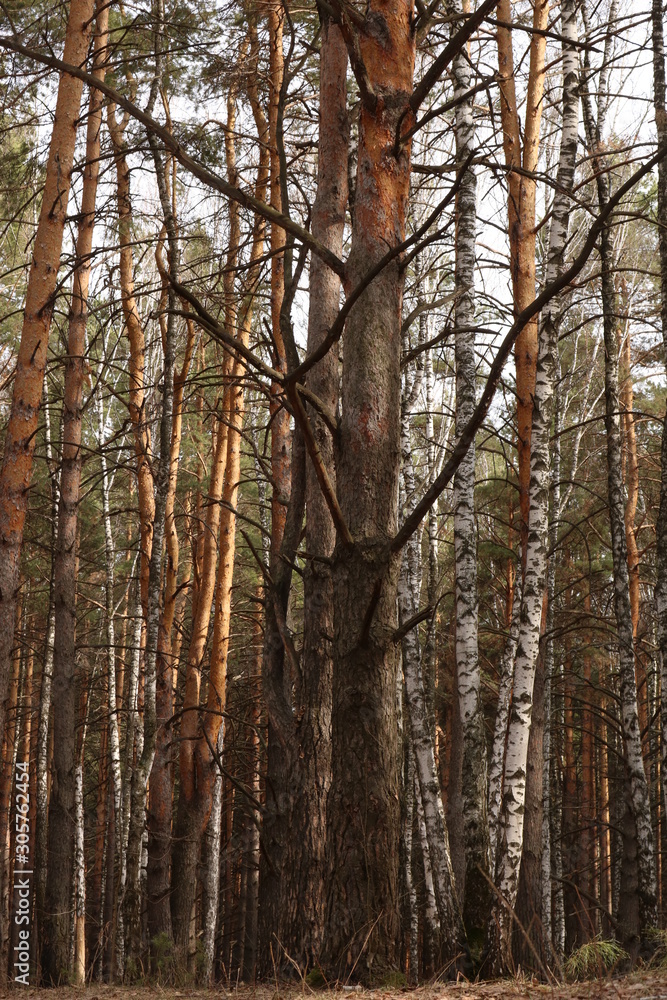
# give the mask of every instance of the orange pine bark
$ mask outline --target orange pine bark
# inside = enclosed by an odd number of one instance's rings
[[[0,746],[4,729],[4,707],[11,671],[11,650],[14,632],[20,558],[36,440],[49,337],[69,194],[83,82],[63,74],[59,82],[56,110],[47,163],[44,190],[28,281],[22,331],[0,479],[0,621],[4,622],[0,634]],[[63,56],[64,62],[78,66],[86,61],[92,26],[94,0],[71,0]]]
[[[117,121],[115,105],[109,104],[107,108],[107,119],[113,150],[117,179],[118,224],[121,304],[130,348],[129,371],[129,412],[132,424],[136,459],[141,542],[140,576],[141,600],[145,619],[148,605],[149,575],[152,546],[153,525],[155,514],[154,483],[151,468],[151,440],[145,412],[145,342],[144,331],[134,293],[134,271],[132,245],[132,215],[129,166],[127,160],[127,149],[124,133],[125,123]]]
[[[223,483],[221,503],[215,504],[219,528],[217,554],[215,547],[216,534],[210,529],[205,546],[196,620],[193,630],[188,663],[180,744],[179,771],[181,780],[177,824],[177,836],[173,858],[173,879],[172,912],[176,945],[183,955],[191,940],[190,920],[198,853],[211,808],[215,775],[213,750],[217,747],[226,695],[226,677],[231,621],[231,595],[235,550],[236,510],[240,475],[241,437],[244,409],[241,361],[228,355],[224,367],[228,383],[224,394],[223,415],[219,425],[215,468],[216,490]],[[226,281],[226,323],[243,347],[248,347],[261,257],[263,252],[265,227],[260,219],[255,219],[248,277],[240,296],[234,286],[233,264],[237,255],[240,221],[236,205],[230,204],[231,237],[227,271],[232,277]],[[205,715],[200,717],[201,662],[208,633],[213,590],[215,594],[214,618]],[[226,156],[230,179],[235,175],[235,147],[232,127],[235,115],[233,93],[228,106],[228,127],[226,135]],[[264,199],[268,182],[268,158],[263,147],[257,171],[256,197]],[[258,106],[251,96],[256,118]]]
[[[627,497],[624,514],[632,626],[635,654],[635,670],[639,718],[645,767],[649,771],[648,758],[650,753],[648,727],[648,692],[646,671],[640,655],[637,641],[640,607],[640,559],[635,521],[639,492],[639,473],[635,419],[633,410],[634,402],[631,350],[631,333],[629,323],[625,335],[622,339],[620,401],[624,442],[624,462]],[[625,279],[621,279],[622,301],[627,301],[627,291]]]
[[[278,558],[285,527],[291,480],[289,414],[280,401],[280,385],[273,383],[271,389],[271,466],[273,485],[271,504],[272,523],[271,538],[271,553],[273,558]],[[269,39],[269,72],[270,94],[269,103],[270,205],[278,211],[282,211],[281,178],[281,161],[279,149],[279,128],[284,68],[283,45],[283,9],[281,0],[271,0],[268,15]],[[280,320],[284,294],[284,258],[281,252],[286,242],[284,230],[273,224],[270,234],[271,264],[271,323],[273,342],[273,366],[280,371],[287,371],[287,364]]]
[[[515,314],[524,309],[535,297],[536,265],[536,242],[535,215],[536,181],[532,175],[537,168],[545,73],[545,55],[549,0],[536,0],[533,10],[533,33],[531,37],[529,75],[526,103],[523,145],[522,141],[515,84],[515,71],[512,44],[512,0],[500,0],[498,7],[497,45],[498,49],[501,115],[505,161],[508,168],[508,214],[511,272]],[[529,508],[530,453],[533,401],[537,355],[538,321],[536,316],[524,328],[516,340],[515,349],[517,404],[517,424],[522,558],[525,559]]]

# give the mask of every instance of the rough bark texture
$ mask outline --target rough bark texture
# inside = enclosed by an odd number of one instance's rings
[[[174,768],[172,754],[173,733],[171,728],[174,709],[174,669],[178,662],[172,649],[172,635],[176,610],[176,596],[179,560],[179,543],[174,514],[174,508],[181,446],[183,394],[195,344],[196,332],[194,324],[189,320],[182,368],[175,376],[170,452],[169,483],[165,511],[166,561],[163,604],[159,628],[156,688],[157,735],[155,756],[150,777],[150,794],[148,810],[148,865],[147,876],[149,937],[153,940],[159,935],[172,936],[170,897],[170,866],[172,831],[172,801],[174,781]],[[168,310],[174,303],[170,302],[168,273],[162,260],[160,245],[156,257],[162,277],[161,316],[161,330],[164,344],[169,336]],[[175,224],[168,236],[171,250],[176,240]],[[163,181],[168,195],[167,172],[165,167]]]
[[[48,841],[49,861],[47,874],[44,928],[42,947],[42,970],[47,982],[57,983],[67,976],[69,965],[69,917],[71,884],[74,860],[74,834],[77,827],[77,761],[75,735],[77,726],[76,628],[76,599],[78,512],[82,462],[81,447],[83,390],[88,308],[87,302],[99,164],[102,99],[100,92],[92,88],[90,97],[80,222],[75,251],[77,262],[74,274],[64,387],[62,464],[54,577],[55,632],[52,691],[54,747],[53,759],[54,779],[49,812]],[[97,20],[94,50],[93,74],[99,79],[104,79],[107,40],[108,8],[102,4]],[[80,981],[80,969],[78,965],[74,970],[75,981]]]
[[[50,578],[49,601],[40,691],[36,755],[36,819],[35,842],[35,881],[36,953],[40,952],[41,924],[45,908],[46,879],[47,873],[49,762],[49,741],[54,642],[55,638],[55,613],[53,597],[53,566],[57,535],[57,518],[59,503],[59,477],[52,456],[50,409],[45,395],[44,413],[47,463],[51,474],[52,562]]]
[[[196,891],[196,879],[202,840],[213,802],[217,767],[215,754],[226,696],[226,677],[231,621],[231,598],[236,538],[236,513],[241,464],[241,435],[244,413],[244,401],[241,363],[237,358],[228,369],[229,380],[224,397],[224,422],[226,437],[224,449],[224,476],[217,468],[215,489],[222,488],[219,514],[218,565],[215,587],[213,630],[206,706],[203,716],[199,715],[199,684],[201,663],[210,617],[211,572],[215,570],[215,551],[212,545],[205,546],[206,594],[200,593],[198,604],[198,630],[190,649],[186,702],[189,712],[181,727],[180,790],[172,864],[172,886],[171,909],[176,947],[182,960],[190,961],[190,923]],[[236,329],[239,343],[247,348],[252,323],[255,293],[259,274],[258,265],[264,246],[264,224],[257,218],[254,225],[248,277],[240,293],[235,288],[231,267],[227,288],[227,320],[231,329]],[[263,199],[268,179],[267,155],[263,153],[257,166],[256,196]],[[236,207],[232,207],[231,223],[233,236],[228,261],[238,252],[239,219]],[[226,155],[230,178],[235,177],[235,154],[233,138],[228,135]],[[234,122],[234,94],[228,102],[228,119]],[[264,132],[262,118],[257,122],[260,134]],[[221,445],[215,459],[223,456]],[[222,420],[218,434],[224,433]]]
[[[662,757],[661,762],[665,811],[667,816],[667,416],[666,412],[662,433],[660,506],[656,526],[656,538],[657,548],[656,563],[657,577],[655,595],[658,617],[658,635],[661,657],[661,736]],[[662,147],[667,143],[667,117],[663,13],[660,0],[652,0],[652,11],[654,111],[658,141]],[[665,365],[667,370],[667,164],[663,158],[658,166],[657,212],[661,289],[661,301],[660,314]]]
[[[411,628],[404,637],[402,647],[408,721],[425,828],[427,848],[432,873],[438,917],[439,933],[436,942],[436,963],[439,968],[456,956],[461,931],[445,815],[435,757],[435,734],[429,717],[423,671],[422,654],[418,628]],[[398,587],[399,622],[402,626],[418,612],[422,573],[421,558],[421,532],[415,532],[404,548]],[[403,497],[405,508],[409,511],[415,501],[415,484],[410,433],[410,412],[412,400],[404,397],[402,409],[401,434]],[[417,395],[413,386],[411,396],[415,399]]]
[[[638,711],[633,632],[625,525],[625,502],[622,474],[622,456],[618,368],[619,364],[619,348],[616,325],[617,306],[614,279],[614,255],[612,231],[608,223],[602,230],[600,241],[601,287],[605,357],[605,421],[607,456],[607,479],[614,585],[614,604],[619,650],[620,712],[632,815],[635,822],[639,902],[639,936],[657,924],[657,889],[654,842],[648,785],[644,768]],[[584,117],[596,180],[599,207],[603,210],[610,198],[610,182],[601,150],[603,117],[600,113],[595,122],[590,96],[584,87],[583,95]],[[636,942],[627,939],[624,946],[631,951],[636,950]],[[630,839],[626,833],[624,840],[629,845]]]
[[[403,273],[395,260],[364,291],[350,314],[344,337],[338,489],[343,516],[355,542],[352,547],[339,543],[334,556],[334,670],[332,724],[332,779],[327,826],[330,869],[325,945],[327,964],[333,974],[368,978],[396,967],[399,958],[398,837],[400,822],[396,700],[397,655],[391,639],[396,617],[396,563],[387,569],[389,539],[396,529],[399,462],[401,316]],[[410,144],[397,147],[397,131],[402,121],[410,125],[409,105],[414,67],[414,36],[411,30],[412,6],[409,0],[373,1],[358,39],[374,98],[369,96],[361,107],[352,246],[348,266],[351,287],[363,278],[368,269],[404,238],[410,167]],[[385,576],[379,594],[374,581]]]
[[[560,450],[560,397],[559,388],[560,366],[557,360],[556,384],[554,391],[554,436],[552,448],[551,477],[551,497],[549,531],[549,546],[550,554],[547,573],[547,607],[546,634],[544,644],[545,675],[544,698],[544,718],[542,801],[542,929],[548,963],[554,955],[559,962],[561,957],[557,936],[553,934],[555,923],[552,917],[553,890],[552,885],[552,859],[554,855],[551,824],[552,814],[552,776],[555,760],[555,743],[552,739],[553,700],[555,655],[553,632],[555,617],[556,558],[555,553],[561,508],[560,477],[561,473]],[[560,803],[554,795],[553,805],[554,813],[558,811]],[[563,18],[568,21],[569,8],[563,6]],[[558,876],[553,865],[553,874],[556,878],[556,890],[562,889],[557,880]]]
[[[333,619],[333,588],[330,561],[335,542],[335,528],[312,462],[306,464],[306,550],[309,556],[304,575],[304,637],[301,674],[295,688],[294,742],[299,749],[295,759],[297,772],[289,777],[292,786],[287,821],[290,832],[283,858],[283,899],[277,936],[288,954],[303,968],[320,963],[325,898],[323,872],[326,867],[326,804],[331,772],[331,707]],[[324,245],[341,257],[347,195],[348,132],[346,71],[348,53],[339,27],[327,21],[323,22],[320,61],[320,120],[317,195],[313,209],[312,234]],[[311,260],[308,354],[320,345],[338,313],[341,290],[340,279],[314,255]],[[336,410],[338,391],[338,352],[332,351],[308,373],[307,384],[332,413]],[[329,481],[335,486],[332,436],[320,414],[309,407],[307,416]],[[285,892],[290,885],[298,887],[297,892]]]
[[[463,730],[462,788],[466,867],[463,918],[469,952],[475,962],[480,957],[491,904],[489,834],[487,818],[487,761],[478,648],[477,539],[474,499],[475,473],[475,446],[474,441],[457,470],[454,481],[454,517],[456,621],[456,657],[460,713]],[[469,96],[456,107],[456,154],[458,171],[466,167],[456,201],[455,324],[456,396],[456,432],[458,436],[473,414],[476,402],[475,315],[474,281],[477,223],[475,170],[467,161],[474,153],[473,99]],[[472,75],[467,54],[462,52],[453,60],[454,96],[460,99],[470,88]]]
[[[55,118],[50,144],[40,216],[32,253],[17,366],[13,384],[11,412],[6,434],[0,481],[0,619],[5,623],[0,632],[0,747],[4,730],[4,706],[11,674],[11,656],[19,579],[20,557],[31,476],[51,321],[66,216],[82,90],[82,81],[63,74],[59,82]],[[85,62],[92,28],[94,0],[71,0],[63,57],[64,62],[80,66]]]
[[[537,185],[532,173],[537,169],[544,85],[544,66],[546,43],[544,32],[547,26],[549,5],[548,0],[537,0],[533,7],[533,27],[537,29],[531,37],[529,75],[526,99],[523,147],[521,143],[521,127],[516,96],[512,42],[512,10],[510,0],[499,0],[497,35],[501,116],[506,166],[511,169],[508,176],[508,213],[511,271],[515,313],[521,312],[535,296],[536,258],[535,201]],[[527,324],[517,338],[515,348],[517,403],[517,445],[519,461],[519,492],[520,496],[522,565],[525,565],[529,512],[529,498],[532,408],[538,347],[538,323],[536,317]],[[511,168],[524,168],[521,173]]]
[[[525,551],[525,571],[521,602],[519,637],[515,661],[512,703],[507,734],[502,806],[499,819],[496,861],[496,888],[498,892],[489,926],[490,972],[511,971],[512,910],[516,904],[523,840],[528,748],[533,702],[533,691],[539,646],[545,585],[549,511],[549,446],[551,427],[554,377],[558,348],[558,302],[552,300],[541,316],[532,424],[531,467],[529,498],[530,519]],[[571,12],[563,24],[563,124],[556,193],[552,219],[547,270],[547,285],[555,280],[562,269],[567,236],[567,224],[576,159],[578,115],[576,95],[576,48],[573,44],[576,23]],[[541,799],[541,774],[537,793]],[[541,908],[534,904],[534,911],[539,915]]]
[[[512,608],[509,632],[501,660],[499,672],[499,688],[491,756],[489,764],[489,789],[488,812],[491,870],[495,873],[498,848],[499,827],[502,805],[507,735],[514,677],[514,667],[520,624],[521,590],[521,576],[517,573],[514,580],[511,603]]]
[[[170,288],[169,314],[166,325],[161,376],[162,402],[159,426],[159,458],[155,475],[151,546],[145,612],[146,638],[145,657],[143,743],[134,768],[127,845],[127,863],[128,879],[123,903],[127,954],[133,975],[138,972],[142,945],[141,922],[141,894],[144,863],[143,859],[146,813],[146,792],[155,754],[157,735],[157,709],[156,698],[163,555],[166,527],[166,516],[170,487],[172,462],[171,447],[173,416],[176,321],[174,288]],[[157,183],[164,223],[169,240],[169,272],[174,279],[178,273],[178,250],[172,206],[167,191],[161,150],[154,136],[148,136],[155,166]],[[156,74],[151,93],[153,102],[157,93],[157,83],[160,79],[159,42],[156,42]]]

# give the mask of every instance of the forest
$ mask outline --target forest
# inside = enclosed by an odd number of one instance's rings
[[[0,974],[0,985],[304,983],[404,987],[441,978],[492,979],[524,971],[543,983],[667,961],[667,126],[664,0],[0,0]]]

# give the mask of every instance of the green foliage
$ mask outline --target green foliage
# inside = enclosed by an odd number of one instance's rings
[[[402,972],[393,970],[387,972],[382,976],[377,985],[381,988],[400,990],[406,988],[408,984],[407,976]]]
[[[315,966],[305,977],[305,983],[312,989],[325,989],[328,985],[327,980],[319,967]]]
[[[162,932],[151,938],[151,978],[156,982],[162,984],[173,984],[175,969],[175,961],[173,940],[166,933]]]
[[[621,962],[629,958],[628,954],[617,942],[597,937],[574,951],[568,959],[565,965],[565,973],[567,978],[571,980],[579,980],[600,978],[606,975]]]

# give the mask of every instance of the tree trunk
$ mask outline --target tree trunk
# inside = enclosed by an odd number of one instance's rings
[[[88,310],[87,302],[99,167],[102,94],[91,87],[81,209],[69,326],[63,409],[63,450],[54,577],[55,632],[52,697],[53,707],[55,778],[49,813],[48,840],[49,861],[46,888],[46,908],[42,945],[42,970],[47,982],[55,984],[66,978],[69,967],[69,920],[70,888],[74,854],[73,836],[76,826],[76,744],[77,702],[76,603],[78,511],[82,461],[81,450],[83,390]],[[102,4],[97,17],[93,59],[93,74],[98,79],[104,79],[107,41],[108,7]]]
[[[402,641],[403,663],[410,734],[421,801],[438,914],[439,933],[436,945],[436,966],[440,967],[456,956],[462,929],[459,925],[459,909],[456,897],[446,821],[435,758],[435,734],[429,721],[422,665],[422,657],[418,630],[414,627],[407,632]],[[421,532],[414,532],[404,548],[398,587],[399,620],[402,627],[418,612],[421,580]],[[406,512],[410,512],[415,501],[415,487],[410,430],[410,410],[413,400],[403,399],[401,427],[402,471]],[[416,399],[417,393],[414,386],[410,397]]]
[[[171,442],[173,419],[176,318],[175,314],[176,300],[170,285],[169,312],[166,325],[161,377],[162,403],[159,425],[159,459],[155,476],[150,558],[145,616],[146,628],[143,745],[134,769],[127,851],[128,880],[124,900],[125,912],[124,916],[127,954],[137,972],[141,946],[141,874],[143,867],[142,857],[146,815],[146,794],[157,743],[157,709],[156,698],[163,554],[166,529],[166,514],[172,476]],[[173,211],[166,187],[162,153],[156,140],[149,135],[164,223],[169,241],[169,273],[174,280],[178,273],[178,248]],[[156,54],[156,80],[160,79],[159,59]]]
[[[500,102],[505,162],[510,171],[508,177],[508,213],[511,273],[515,315],[527,306],[535,296],[536,256],[535,202],[536,184],[534,176],[538,161],[540,128],[544,92],[546,36],[549,5],[548,0],[537,0],[533,7],[533,32],[530,45],[530,59],[523,144],[516,96],[512,34],[512,10],[510,0],[499,0],[497,39],[500,82]],[[514,349],[516,370],[517,408],[517,444],[519,464],[519,494],[520,500],[522,569],[525,570],[526,550],[529,519],[529,493],[531,470],[531,426],[538,346],[538,322],[536,317],[527,324],[517,338]]]
[[[48,611],[40,687],[39,714],[36,754],[36,819],[35,842],[35,951],[38,956],[41,951],[42,924],[45,906],[48,842],[49,750],[50,717],[55,633],[55,611],[53,597],[55,551],[57,539],[57,517],[59,505],[59,477],[55,469],[51,473],[52,561],[50,578]],[[52,453],[50,411],[46,399],[44,409],[47,464],[51,469]]]
[[[304,637],[301,672],[294,689],[295,711],[291,740],[299,752],[285,761],[283,780],[290,788],[284,798],[286,813],[283,820],[291,834],[282,841],[282,858],[273,862],[281,867],[281,882],[277,896],[278,920],[274,933],[287,953],[303,970],[320,963],[325,900],[323,875],[326,853],[326,803],[331,773],[331,702],[333,615],[333,590],[330,561],[335,541],[335,527],[312,462],[306,468],[306,550],[308,554],[304,577]],[[342,253],[343,231],[347,201],[348,134],[346,73],[347,50],[339,27],[326,18],[323,23],[320,62],[320,120],[317,195],[313,210],[312,234],[339,257]],[[317,350],[339,312],[340,279],[314,255],[311,260],[309,320],[307,354]],[[338,393],[338,358],[333,350],[308,373],[306,384],[334,414]],[[333,440],[323,418],[312,408],[307,416],[327,477],[334,488]]]
[[[189,720],[181,725],[181,780],[172,863],[172,915],[175,943],[181,960],[188,958],[191,916],[196,890],[196,874],[202,840],[212,805],[216,768],[213,750],[216,746],[226,698],[226,676],[231,620],[231,598],[235,551],[236,514],[241,465],[241,435],[244,413],[244,402],[241,364],[237,357],[231,366],[224,404],[226,433],[225,462],[219,521],[219,555],[215,594],[214,616],[207,702],[203,720],[199,720],[196,709],[199,705],[199,671],[208,629],[207,612],[200,593],[198,612],[201,616],[194,657],[192,646],[188,666],[189,676],[192,667],[192,680],[186,693]],[[250,335],[260,260],[264,245],[264,225],[256,218],[253,231],[247,284],[238,298],[243,302],[234,325],[241,347],[247,347]],[[268,170],[267,158],[262,155],[257,169],[256,194],[261,199],[266,191]],[[227,159],[230,176],[234,175],[235,165],[233,145],[227,144]],[[232,285],[228,288],[227,304],[236,310],[237,295]],[[216,568],[212,550],[207,568]],[[234,109],[228,104],[229,118]]]
[[[106,612],[107,672],[108,751],[112,783],[111,790],[113,797],[115,838],[113,845],[119,864],[125,849],[123,837],[123,808],[119,713],[122,707],[122,693],[117,690],[116,671],[114,607],[114,576],[115,548],[112,530],[110,506],[110,496],[111,484],[104,445],[106,431],[101,397],[97,397],[98,419],[98,439],[101,452],[102,480],[102,504],[105,540],[105,564],[106,574],[105,597]],[[107,886],[106,891],[115,898],[115,877]],[[122,910],[119,914],[119,936],[123,938]]]
[[[542,926],[547,962],[554,956],[559,963],[562,956],[557,945],[552,916],[553,902],[552,876],[555,872],[552,830],[552,805],[555,812],[559,807],[558,797],[552,798],[552,776],[555,770],[554,709],[555,698],[554,693],[555,646],[554,638],[556,579],[556,548],[561,510],[560,478],[561,474],[560,439],[560,364],[557,358],[556,384],[554,390],[554,435],[552,447],[551,478],[551,497],[549,531],[549,546],[550,554],[547,572],[547,606],[546,633],[544,643],[544,717],[542,803]],[[568,10],[564,9],[564,18],[568,18]],[[563,888],[556,882],[556,890]]]
[[[183,397],[185,385],[195,345],[196,329],[192,321],[187,321],[187,333],[182,367],[175,376],[169,464],[169,481],[165,509],[166,562],[163,600],[159,629],[156,677],[156,706],[157,724],[156,749],[149,782],[150,792],[147,822],[148,830],[148,864],[147,877],[149,937],[151,941],[160,935],[172,938],[170,898],[170,869],[172,834],[172,805],[174,778],[172,751],[173,733],[171,727],[174,710],[174,670],[177,663],[172,652],[172,636],[174,624],[179,560],[179,543],[174,511],[181,445]],[[163,210],[171,203],[171,215],[165,218],[162,234],[167,236],[169,261],[166,266],[162,259],[162,244],[157,244],[156,257],[162,280],[160,321],[163,345],[168,341],[175,303],[169,277],[177,278],[178,254],[176,231],[174,193],[169,190],[167,165],[161,165],[161,155],[154,149],[155,164],[161,175]]]
[[[511,601],[511,617],[509,631],[500,664],[498,699],[491,756],[489,768],[489,790],[488,813],[490,852],[492,871],[496,870],[500,818],[501,814],[505,771],[506,746],[514,678],[514,665],[519,634],[521,599],[521,575],[517,573],[513,582],[513,595]]]
[[[496,864],[496,887],[499,894],[494,903],[489,930],[490,971],[497,974],[512,969],[511,941],[514,907],[516,903],[523,843],[528,749],[533,703],[533,692],[539,647],[545,585],[549,514],[549,456],[554,379],[558,350],[558,301],[551,300],[541,317],[532,423],[529,505],[530,515],[525,551],[525,571],[522,591],[519,634],[515,662],[511,712],[507,733],[502,808],[499,819]],[[547,285],[553,282],[562,270],[566,246],[570,200],[576,162],[578,115],[575,36],[576,23],[573,12],[565,6],[563,16],[563,125],[556,192],[551,227],[546,279]],[[541,913],[541,905],[533,904],[534,912]],[[536,794],[541,798],[541,776]]]
[[[18,589],[20,557],[35,447],[49,336],[67,210],[82,89],[81,80],[64,74],[60,77],[53,131],[51,136],[40,216],[34,243],[28,281],[19,355],[13,384],[11,412],[6,434],[2,467],[0,474],[0,619],[6,624],[0,631],[0,747],[4,730],[4,707],[11,675],[11,656]],[[71,0],[62,61],[79,66],[86,61],[93,19],[94,0]]]
[[[656,564],[657,578],[655,592],[658,623],[658,636],[660,652],[661,720],[661,775],[665,809],[663,815],[667,818],[667,412],[662,431],[660,504],[656,526]],[[663,15],[660,0],[652,0],[654,111],[659,144],[663,147],[667,144],[667,117]],[[664,362],[667,369],[667,162],[663,159],[658,163],[657,214],[661,287],[660,314],[663,344]]]
[[[334,556],[334,663],[332,726],[332,781],[328,805],[327,850],[330,865],[325,947],[328,967],[336,977],[374,978],[397,966],[399,956],[398,837],[400,821],[396,701],[397,656],[391,638],[396,616],[397,561],[388,567],[388,543],[397,526],[397,499],[400,458],[400,338],[403,274],[398,262],[393,260],[363,292],[349,315],[344,340],[338,489],[343,517],[355,543],[348,547],[339,540]],[[368,269],[404,239],[410,168],[410,143],[397,147],[397,132],[410,112],[415,42],[411,27],[412,8],[409,0],[372,1],[366,20],[374,29],[359,33],[359,43],[371,87],[383,95],[362,101],[352,245],[348,266],[351,287],[363,280]],[[375,580],[385,580],[374,593]]]
[[[640,936],[657,924],[657,892],[654,843],[648,785],[644,768],[638,712],[633,633],[625,526],[625,506],[622,473],[622,457],[618,368],[619,358],[616,324],[617,307],[614,280],[614,257],[611,227],[608,222],[602,230],[600,242],[601,286],[605,356],[605,421],[607,452],[607,479],[614,585],[614,605],[619,647],[621,720],[629,787],[629,798],[636,827]],[[602,121],[594,121],[590,96],[586,88],[583,93],[584,114],[588,143],[592,154],[600,211],[606,206],[610,197],[610,181],[601,152]],[[626,942],[629,951],[632,947],[632,942]],[[625,844],[631,842],[626,835]]]
[[[478,648],[477,539],[474,498],[475,474],[475,445],[473,440],[454,477],[454,518],[456,621],[456,658],[460,712],[463,730],[462,790],[466,865],[463,921],[470,954],[476,962],[481,954],[491,904],[489,834],[487,818],[487,761]],[[473,96],[465,97],[471,86],[471,71],[467,53],[461,51],[453,61],[454,98],[465,98],[456,107],[456,149],[457,169],[464,172],[457,195],[456,208],[455,295],[456,429],[457,437],[473,415],[476,401],[475,318],[474,272],[476,257],[477,214],[476,209],[476,173],[468,160],[474,153]]]

